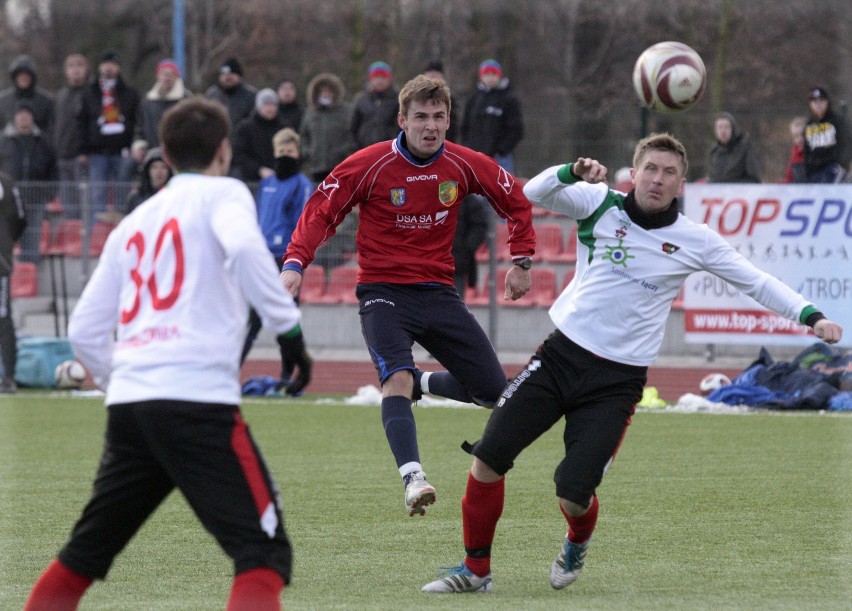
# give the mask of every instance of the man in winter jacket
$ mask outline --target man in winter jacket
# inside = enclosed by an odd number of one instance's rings
[[[50,133],[54,120],[54,103],[52,97],[45,91],[36,85],[37,79],[35,62],[31,56],[23,54],[16,57],[9,66],[9,73],[12,85],[0,92],[0,125],[5,125],[12,120],[18,102],[23,100],[27,101],[32,109],[36,124],[43,133]]]
[[[7,124],[0,135],[0,170],[19,183],[28,183],[22,186],[22,199],[27,208],[28,225],[22,240],[21,260],[38,263],[40,259],[39,247],[41,226],[45,206],[54,194],[53,181],[57,180],[57,169],[55,153],[49,140],[34,122],[34,114],[28,101],[19,101],[12,121]]]
[[[519,101],[511,91],[509,79],[504,76],[502,67],[496,60],[488,59],[480,64],[478,73],[479,79],[477,90],[466,103],[461,129],[461,144],[492,157],[508,172],[514,173],[514,160],[513,151],[524,136],[524,125]]]
[[[232,138],[235,131],[241,121],[249,116],[255,107],[256,89],[243,81],[243,68],[240,62],[235,58],[229,58],[220,66],[217,76],[217,82],[205,91],[205,97],[223,104],[227,109],[231,123],[231,134]]]
[[[264,88],[257,93],[254,112],[240,123],[232,135],[233,151],[233,160],[231,170],[231,176],[253,183],[274,175],[275,160],[272,142],[274,135],[286,126],[280,116],[277,93],[269,88]]]
[[[108,182],[119,180],[123,158],[129,157],[134,134],[140,97],[137,91],[123,80],[120,74],[120,58],[115,52],[107,52],[100,59],[97,76],[86,88],[81,112],[78,118],[78,136],[81,147],[82,161],[88,164],[88,174],[91,185],[92,216],[89,220],[90,224],[108,209]],[[122,184],[123,189],[116,189],[114,204],[125,203],[128,187]]]
[[[812,115],[805,126],[804,139],[804,154],[807,183],[841,183],[849,171],[852,158],[852,146],[847,125],[842,115],[834,112],[828,93],[824,87],[812,87],[809,97],[809,106]]]
[[[351,125],[351,132],[358,150],[378,142],[394,139],[399,132],[397,117],[399,107],[398,100],[398,92],[393,85],[393,75],[391,67],[385,61],[372,62],[368,69],[368,82],[365,90],[356,97]]]
[[[721,112],[716,118],[714,127],[716,142],[710,153],[708,181],[714,183],[760,183],[760,164],[754,149],[752,141],[747,133],[739,131],[737,124],[733,116],[727,112]]]

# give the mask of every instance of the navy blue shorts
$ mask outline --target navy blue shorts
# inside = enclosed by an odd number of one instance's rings
[[[60,560],[72,570],[88,577],[104,579],[112,562],[147,519],[174,488],[178,488],[203,525],[233,560],[236,574],[255,568],[272,568],[290,583],[292,552],[284,527],[279,492],[237,406],[160,400],[109,405],[104,449],[91,496],[66,545],[59,554]]]
[[[453,285],[395,284],[372,283],[357,285],[356,292],[360,306],[359,310],[363,335],[381,384],[395,371],[415,369],[412,351],[414,341],[422,346],[465,388],[472,398],[481,403],[494,404],[506,385],[506,376],[488,337],[459,296]]]
[[[557,496],[586,506],[600,483],[622,440],[636,404],[640,400],[647,377],[647,368],[616,363],[597,356],[577,345],[557,330],[542,344],[525,369],[507,386],[490,417],[481,439],[468,450],[502,476],[509,471],[520,453],[561,419],[565,418],[564,442],[565,456],[556,469],[554,477]]]

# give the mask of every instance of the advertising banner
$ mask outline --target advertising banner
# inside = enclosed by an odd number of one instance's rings
[[[684,196],[684,213],[694,221],[708,224],[758,268],[776,277],[811,301],[832,320],[842,325],[845,331],[841,346],[852,346],[852,184],[829,185],[723,184],[688,184]],[[691,343],[717,343],[779,345],[807,345],[814,342],[811,329],[770,312],[730,285],[709,273],[702,272],[690,275],[684,286],[685,340]]]

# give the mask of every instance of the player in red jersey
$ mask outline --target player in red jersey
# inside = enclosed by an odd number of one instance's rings
[[[529,268],[535,245],[531,206],[515,179],[488,156],[444,140],[449,125],[450,91],[445,82],[420,75],[408,82],[400,92],[398,122],[402,131],[396,139],[368,146],[346,159],[322,182],[307,203],[285,255],[282,276],[283,285],[295,295],[299,290],[303,269],[313,261],[318,247],[331,237],[344,218],[357,204],[361,214],[355,243],[359,268],[356,290],[363,334],[382,385],[382,418],[387,437],[406,488],[405,503],[409,515],[422,514],[435,499],[435,489],[426,481],[420,460],[411,402],[424,392],[490,407],[494,405],[506,384],[506,377],[488,338],[454,288],[452,249],[460,201],[469,193],[481,194],[508,224],[510,251],[514,262],[506,276],[505,299],[517,299],[530,288]],[[448,371],[429,373],[416,370],[411,347],[415,341],[429,351]]]

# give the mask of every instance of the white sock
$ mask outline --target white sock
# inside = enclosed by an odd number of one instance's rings
[[[418,471],[422,471],[422,465],[418,462],[409,462],[399,467],[399,473],[403,478],[407,475],[414,472]]]
[[[432,374],[434,372],[423,372],[420,382],[421,389],[423,393],[429,393],[428,379]]]

